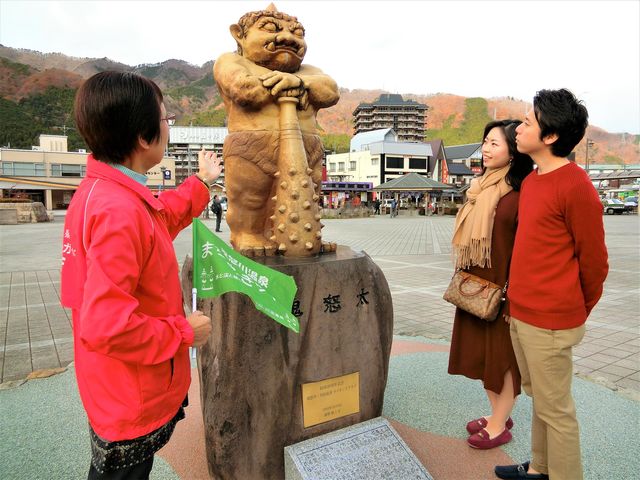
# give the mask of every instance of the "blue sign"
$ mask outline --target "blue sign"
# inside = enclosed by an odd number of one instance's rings
[[[169,169],[163,171],[163,178],[166,180],[170,180],[171,178],[171,170],[167,170]]]

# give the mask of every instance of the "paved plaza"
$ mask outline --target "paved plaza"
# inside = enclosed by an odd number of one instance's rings
[[[71,314],[59,305],[59,271],[63,218],[60,214],[53,223],[2,226],[0,230],[0,383],[23,379],[32,371],[67,366],[73,358]],[[325,221],[324,238],[368,253],[383,270],[391,290],[394,306],[394,334],[450,341],[454,308],[441,299],[452,273],[450,241],[454,223],[453,217],[382,217]],[[576,374],[640,399],[640,235],[638,215],[605,216],[606,239],[610,258],[610,270],[603,297],[589,318],[584,341],[574,350]],[[174,243],[178,262],[182,262],[191,249],[191,228],[182,232]],[[228,242],[228,229],[225,224],[221,238]],[[213,220],[204,221],[213,230]]]

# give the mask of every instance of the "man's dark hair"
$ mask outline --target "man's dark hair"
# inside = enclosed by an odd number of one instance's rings
[[[79,89],[75,98],[75,121],[80,132],[96,159],[112,163],[121,163],[135,150],[139,137],[152,144],[160,138],[160,125],[162,94],[158,86],[152,81],[136,74],[111,71],[105,71],[88,78]]]
[[[542,90],[536,93],[533,102],[534,113],[541,130],[540,136],[541,140],[549,135],[556,134],[558,138],[551,146],[551,152],[558,157],[567,157],[584,136],[588,123],[588,112],[584,104],[580,101],[569,91],[565,89],[559,90]]]
[[[502,120],[490,122],[485,126],[483,140],[484,140],[492,129],[496,127],[501,129],[506,139],[509,153],[511,158],[510,167],[505,178],[506,183],[512,187],[514,191],[519,191],[523,180],[533,169],[533,160],[528,154],[520,153],[517,149],[517,145],[515,140],[516,136],[516,129],[522,122],[518,120],[506,119],[508,120]],[[483,175],[487,167],[483,166]]]

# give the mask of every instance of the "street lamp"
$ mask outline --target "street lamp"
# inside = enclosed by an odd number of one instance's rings
[[[162,191],[164,191],[165,187],[165,171],[168,169],[164,166],[162,166],[160,167],[162,179]]]
[[[585,168],[587,175],[589,172],[589,147],[593,147],[595,142],[591,141],[587,136],[586,141],[585,162]]]

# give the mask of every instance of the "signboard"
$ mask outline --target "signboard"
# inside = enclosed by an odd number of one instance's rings
[[[351,374],[327,379],[317,382],[302,384],[303,425],[306,428],[359,412],[359,371]]]

